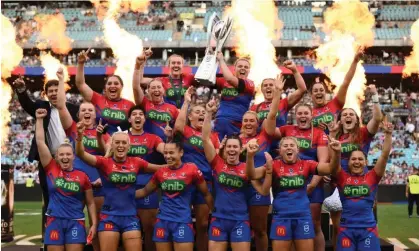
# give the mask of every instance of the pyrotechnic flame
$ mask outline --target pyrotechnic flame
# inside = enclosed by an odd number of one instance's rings
[[[116,17],[123,1],[119,0],[112,0],[107,3],[109,4],[107,12],[103,22],[104,26],[104,38],[107,44],[110,46],[117,61],[115,73],[121,77],[124,83],[124,87],[122,93],[123,98],[133,101],[134,99],[132,91],[132,80],[135,64],[135,58],[141,54],[143,50],[142,40],[134,35],[121,28],[116,21]],[[137,11],[140,7],[144,8],[148,6],[149,2],[148,0],[137,0],[135,1],[124,1],[130,3],[131,9],[134,5]]]
[[[234,20],[233,30],[235,34],[234,41],[237,47],[235,49],[238,56],[249,56],[251,61],[251,70],[249,75],[249,79],[253,80],[257,88],[256,103],[263,101],[263,96],[259,89],[263,79],[270,78],[274,78],[281,72],[276,63],[276,56],[275,49],[271,42],[273,39],[279,39],[279,32],[282,28],[282,24],[278,18],[278,11],[273,1],[269,1],[233,0],[232,4],[232,8],[227,10],[226,13],[232,16]]]
[[[375,22],[374,17],[368,10],[368,6],[358,0],[344,0],[333,4],[333,6],[327,9],[324,14],[326,34],[329,38],[328,42],[320,46],[316,51],[317,58],[315,68],[320,69],[328,76],[336,87],[333,91],[337,92],[342,84],[345,76],[353,60],[356,50],[359,46],[364,47],[372,46],[374,35],[372,31]],[[360,104],[364,97],[364,93],[366,80],[365,71],[360,61],[357,66],[356,72],[348,90],[346,98],[345,108],[353,108],[360,115]]]
[[[413,23],[413,24],[411,28],[411,39],[413,43],[413,46],[411,54],[407,57],[405,57],[405,67],[403,70],[403,78],[409,77],[413,73],[419,73],[419,19]]]
[[[15,29],[9,19],[3,15],[1,15],[1,77],[2,81],[1,86],[1,95],[0,110],[1,114],[0,129],[1,143],[7,142],[9,129],[8,124],[11,119],[10,113],[8,109],[9,107],[9,103],[12,97],[12,91],[10,86],[5,79],[11,76],[11,73],[13,70],[19,63],[23,57],[23,51],[21,47],[16,44],[15,37],[16,39]]]
[[[59,68],[61,67],[63,68],[64,76],[64,81],[67,82],[71,79],[70,78],[68,72],[67,67],[60,63],[60,61],[54,57],[49,53],[42,53],[40,57],[42,67],[46,70],[44,72],[45,78],[45,82],[49,81],[50,80],[58,80],[58,78],[56,74]]]
[[[44,15],[36,16],[35,19],[37,21],[39,33],[38,39],[38,43],[37,47],[42,50],[48,48],[49,45],[53,52],[59,54],[67,54],[71,49],[71,39],[67,36],[65,32],[66,28],[66,23],[65,18],[63,14],[59,13],[54,15]]]

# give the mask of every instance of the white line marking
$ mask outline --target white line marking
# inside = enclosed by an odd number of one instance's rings
[[[394,245],[399,247],[403,249],[408,249],[408,247],[406,246],[397,239],[395,238],[388,238],[389,241]]]
[[[16,245],[36,245],[33,243],[29,241],[37,239],[42,239],[42,235],[37,235],[35,236],[29,237],[17,242]]]
[[[13,242],[25,237],[27,235],[17,235],[13,237],[13,241],[11,242],[7,242],[3,243],[2,241],[1,246],[3,246],[7,244],[13,243]]]
[[[37,213],[35,212],[36,213],[30,212],[32,213],[15,213],[15,215],[21,215],[28,216],[41,215],[41,213]]]
[[[409,240],[418,246],[419,246],[419,239],[415,238],[409,238]]]

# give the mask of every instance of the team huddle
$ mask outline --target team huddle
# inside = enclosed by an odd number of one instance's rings
[[[313,106],[300,102],[308,88],[293,61],[285,61],[283,66],[292,71],[298,89],[281,100],[285,80],[280,76],[274,79],[268,78],[261,83],[264,102],[250,106],[255,94],[255,85],[247,78],[251,67],[249,60],[239,57],[232,73],[219,52],[216,56],[224,77],[217,78],[216,87],[221,94],[221,99],[211,98],[204,105],[196,102],[197,93],[193,75],[183,73],[183,57],[173,54],[169,59],[170,76],[152,79],[143,77],[145,62],[152,53],[149,49],[136,59],[132,86],[135,103],[121,97],[123,82],[119,76],[113,75],[106,80],[103,94],[95,93],[84,81],[84,64],[88,58],[87,52],[79,53],[76,77],[76,85],[84,100],[76,114],[72,114],[66,103],[64,76],[62,69],[57,72],[58,81],[49,81],[43,88],[55,110],[36,109],[36,140],[40,161],[45,171],[49,195],[44,241],[50,250],[82,250],[86,242],[92,243],[95,250],[116,251],[121,240],[125,250],[142,250],[144,237],[144,250],[194,250],[226,250],[230,244],[233,250],[250,250],[252,235],[258,250],[267,250],[270,239],[273,250],[325,250],[325,242],[320,223],[321,209],[325,196],[322,184],[326,182],[337,189],[330,200],[336,250],[380,250],[375,218],[372,211],[378,184],[384,173],[391,146],[393,126],[385,120],[378,103],[378,95],[374,85],[367,88],[373,102],[372,119],[363,127],[356,112],[350,108],[344,108],[346,95],[362,53],[358,51],[335,97],[330,101],[326,101],[327,87],[323,82],[315,82],[310,89]],[[60,127],[68,140],[52,148],[44,119],[53,115],[54,110],[58,112]],[[371,141],[381,127],[385,136],[381,155],[372,170],[367,169],[367,155]],[[296,125],[287,125],[288,112],[295,106]],[[84,214],[85,205],[88,209],[90,229],[86,232]],[[13,83],[16,88],[25,85],[20,78]],[[272,210],[271,228],[267,226],[270,206]],[[196,220],[192,221],[192,210]]]

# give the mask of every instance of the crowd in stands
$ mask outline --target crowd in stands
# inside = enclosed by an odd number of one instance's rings
[[[412,173],[413,168],[419,168],[417,162],[419,159],[419,107],[416,93],[412,92],[408,94],[392,88],[385,89],[381,87],[378,89],[381,103],[384,110],[390,120],[394,122],[396,131],[393,137],[393,149],[391,153],[385,176],[380,183],[385,184],[405,184],[408,175]],[[39,184],[37,167],[37,163],[30,163],[27,158],[31,140],[34,134],[34,121],[22,108],[15,96],[10,103],[11,120],[8,140],[2,146],[2,154],[1,158],[2,164],[8,164],[14,166],[15,171],[14,175],[14,179],[17,184],[25,184],[28,178],[33,179]],[[377,142],[381,142],[384,135],[379,132],[376,136],[369,153],[369,163],[371,164],[376,161],[375,156],[381,152],[381,145]],[[397,107],[401,105],[408,108],[410,116],[406,118],[401,118],[392,114],[392,108],[394,104],[387,106],[389,101],[393,101],[398,100]],[[204,103],[208,102],[211,90],[208,88],[200,88],[196,91],[199,95],[199,99],[198,103]],[[67,100],[72,103],[78,104],[83,100],[79,94],[67,93]],[[366,99],[362,105],[362,110],[369,110],[370,100]],[[42,98],[41,93],[38,91],[30,94],[31,98],[36,99]],[[409,164],[405,153],[409,149],[414,151]],[[294,118],[294,109],[289,112],[288,122],[293,124]],[[283,94],[283,98],[296,90],[293,88],[287,88]],[[303,98],[303,102],[309,104],[312,100],[307,93]],[[369,121],[371,114],[363,113],[363,121]],[[411,102],[410,106],[404,105]]]

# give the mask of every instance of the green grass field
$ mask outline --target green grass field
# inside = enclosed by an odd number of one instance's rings
[[[379,204],[378,208],[379,232],[381,238],[396,238],[405,245],[411,248],[419,248],[415,244],[408,240],[408,238],[419,238],[419,218],[413,218],[409,219],[407,216],[407,205],[401,205]],[[14,227],[15,235],[21,235],[23,234],[28,236],[39,235],[41,234],[41,215],[16,215],[20,213],[41,213],[41,202],[15,202],[15,208]],[[38,243],[36,240],[34,243]]]

